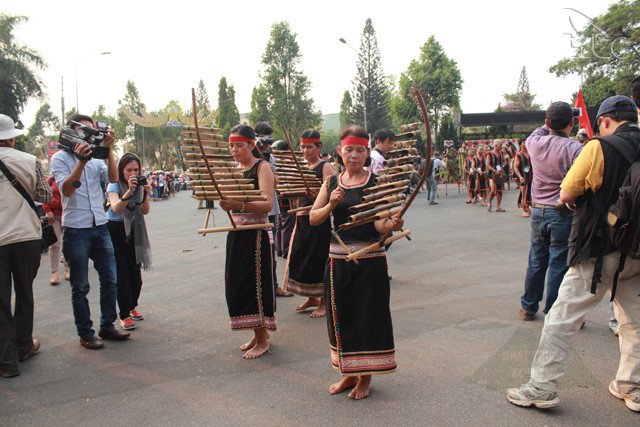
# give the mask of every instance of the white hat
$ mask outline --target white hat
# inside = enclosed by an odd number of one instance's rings
[[[584,128],[580,128],[577,133],[579,135],[581,134],[586,135],[588,134],[586,129]]]
[[[9,117],[3,114],[0,114],[0,140],[7,140],[12,139],[25,133],[25,131],[20,129],[16,129],[14,121]]]

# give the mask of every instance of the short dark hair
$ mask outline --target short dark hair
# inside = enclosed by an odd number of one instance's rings
[[[373,139],[376,144],[377,142],[378,141],[384,141],[388,139],[395,140],[396,136],[394,132],[389,129],[383,128],[384,129],[379,129],[374,132]]]
[[[630,111],[615,111],[613,112],[607,113],[600,116],[601,117],[607,117],[617,122],[625,122],[629,121],[630,122],[637,123],[638,119],[638,114]]]
[[[316,138],[320,139],[320,133],[316,130],[307,130],[302,133],[301,138],[302,139],[312,138]],[[314,143],[314,145],[318,148],[320,148],[322,144],[321,140],[320,142]]]
[[[356,125],[351,125],[341,130],[339,135],[340,141],[348,136],[355,136],[363,138],[369,139],[369,135],[366,130],[362,126]]]
[[[230,134],[237,134],[243,136],[247,138],[255,139],[256,137],[256,133],[255,135],[254,129],[247,125],[241,124],[235,126],[230,130]]]
[[[270,125],[266,122],[257,122],[254,128],[255,130],[255,134],[260,135],[272,135],[273,131],[273,129],[271,125]]]
[[[369,135],[364,127],[357,125],[353,125],[345,128],[341,130],[339,136],[340,140],[341,140],[349,136],[354,136],[369,139]],[[365,162],[365,167],[371,165],[371,157],[368,157]],[[342,161],[342,157],[338,154],[338,163],[344,167],[344,162]],[[368,146],[367,148],[369,151],[370,149]]]

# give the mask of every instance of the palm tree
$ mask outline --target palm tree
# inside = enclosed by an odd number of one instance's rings
[[[22,111],[29,98],[34,97],[41,98],[44,94],[45,86],[41,79],[35,72],[34,68],[42,70],[47,66],[44,60],[37,51],[20,44],[14,39],[13,30],[19,24],[29,20],[24,16],[13,16],[2,13],[0,17],[0,113],[8,115],[15,120]]]

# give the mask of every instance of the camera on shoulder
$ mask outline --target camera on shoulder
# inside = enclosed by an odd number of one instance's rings
[[[58,148],[62,149],[71,153],[82,160],[90,160],[91,158],[102,159],[107,159],[109,155],[109,147],[101,145],[104,140],[106,135],[109,131],[109,127],[106,123],[98,121],[95,124],[95,128],[88,126],[76,121],[70,121],[71,125],[63,128],[60,134],[58,144]],[[91,151],[90,155],[84,158],[75,153],[75,147],[83,142],[87,142],[91,146]]]

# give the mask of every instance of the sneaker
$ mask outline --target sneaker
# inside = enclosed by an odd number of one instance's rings
[[[145,320],[144,319],[144,315],[136,310],[132,310],[131,312],[130,310],[130,319],[137,321]]]
[[[640,412],[640,389],[636,388],[633,392],[628,394],[624,394],[616,390],[612,381],[609,386],[609,392],[615,397],[619,399],[624,400],[627,407],[633,411]]]
[[[526,321],[530,321],[534,320],[535,316],[535,314],[531,314],[526,312],[525,310],[521,308],[519,311],[519,313],[521,320]]]
[[[555,407],[559,405],[559,400],[557,392],[543,390],[527,383],[522,385],[518,388],[508,389],[506,397],[509,402],[518,406],[527,407],[533,406],[542,409]]]
[[[121,327],[125,330],[129,330],[136,329],[136,326],[134,322],[131,318],[124,318],[126,319],[121,319],[120,322]]]
[[[429,204],[430,205],[437,205],[438,203],[434,201],[430,201]]]
[[[617,321],[610,321],[609,323],[609,327],[613,334],[617,337],[619,336],[619,325]]]

